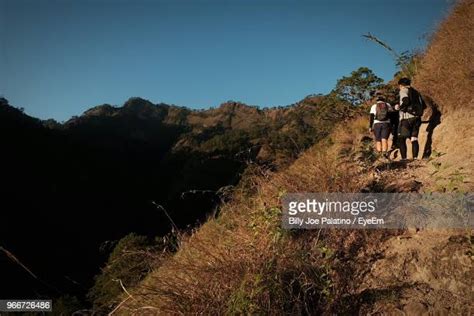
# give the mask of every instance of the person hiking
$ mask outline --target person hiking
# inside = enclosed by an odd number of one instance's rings
[[[383,155],[387,158],[388,146],[388,140],[390,133],[390,124],[389,113],[392,109],[391,105],[385,101],[385,98],[380,90],[374,93],[376,98],[376,103],[371,106],[370,113],[370,122],[369,131],[374,133],[374,137],[376,142],[376,151]]]
[[[389,151],[392,152],[399,148],[398,136],[399,116],[399,110],[397,110],[393,105],[390,112],[389,110],[390,129],[392,136],[392,142],[391,147]]]
[[[418,135],[421,124],[421,118],[424,108],[424,102],[419,92],[411,86],[411,81],[407,78],[401,78],[398,82],[400,91],[399,94],[400,103],[394,107],[399,110],[399,120],[400,120],[398,132],[399,146],[402,161],[407,159],[407,149],[406,140],[411,139],[413,159],[417,159],[419,151]]]

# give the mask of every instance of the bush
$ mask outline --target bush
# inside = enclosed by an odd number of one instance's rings
[[[169,243],[169,237],[159,238],[154,241],[144,236],[140,236],[132,233],[123,238],[119,241],[110,255],[107,263],[100,274],[96,277],[94,285],[88,293],[88,298],[92,301],[94,310],[100,313],[109,311],[115,305],[120,302],[124,289],[132,288],[148,274],[151,270],[163,257],[163,255],[174,249],[174,246]]]

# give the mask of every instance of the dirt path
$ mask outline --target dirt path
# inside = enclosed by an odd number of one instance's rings
[[[351,296],[363,298],[358,310],[360,315],[469,315],[474,314],[474,255],[472,231],[462,230],[443,231],[439,230],[423,230],[418,232],[414,231],[407,231],[401,235],[392,237],[381,243],[374,252],[373,260],[365,260],[366,264],[358,269],[361,277],[357,278],[360,283],[352,286],[354,290]],[[383,192],[417,192],[430,191],[432,183],[424,183],[429,177],[431,161],[422,160],[403,163],[398,161],[387,163],[377,163],[373,171],[374,187]]]
[[[371,292],[374,297],[373,303],[363,306],[360,310],[361,314],[373,314],[378,313],[400,315],[453,315],[471,315],[474,311],[473,282],[474,276],[472,247],[470,243],[470,236],[465,232],[422,231],[417,233],[410,232],[404,235],[391,238],[380,246],[380,259],[373,263],[356,292],[358,294]]]

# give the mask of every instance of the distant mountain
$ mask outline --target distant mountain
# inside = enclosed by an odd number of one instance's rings
[[[107,104],[94,107],[62,124],[49,120],[43,121],[30,117],[2,100],[0,107],[0,144],[3,158],[0,207],[5,225],[0,232],[1,245],[17,256],[22,263],[36,273],[41,282],[31,277],[17,264],[0,256],[0,271],[9,271],[0,295],[8,293],[9,297],[36,297],[38,293],[53,295],[63,292],[83,294],[90,285],[94,275],[110,249],[106,247],[104,253],[98,252],[104,242],[118,239],[131,232],[143,234],[165,234],[172,228],[168,219],[152,202],[162,205],[178,226],[185,227],[204,220],[222,199],[217,191],[222,187],[237,184],[248,165],[265,165],[272,168],[287,164],[296,158],[298,154],[329,133],[335,122],[349,118],[356,110],[333,96],[310,96],[292,106],[264,109],[231,101],[224,103],[217,108],[205,110],[196,110],[165,104],[155,104],[140,98],[130,98],[121,108]]]

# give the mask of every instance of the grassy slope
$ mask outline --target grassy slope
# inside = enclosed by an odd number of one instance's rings
[[[466,190],[472,190],[474,186],[473,170],[474,170],[474,61],[474,42],[472,38],[474,31],[474,0],[462,0],[455,6],[450,16],[441,23],[421,61],[421,67],[414,80],[415,86],[425,95],[429,96],[441,110],[441,124],[433,130],[433,147],[436,151],[436,157],[422,173],[418,173],[433,189],[440,190],[449,189],[458,186],[458,182],[464,186]],[[425,124],[420,131],[425,132]]]
[[[420,70],[417,74],[414,83],[422,92],[432,97],[441,108],[444,113],[452,112],[457,109],[464,109],[474,107],[474,85],[472,84],[474,79],[474,61],[472,57],[474,54],[474,42],[472,39],[474,32],[474,0],[461,0],[455,7],[449,17],[442,22],[437,31],[432,38],[427,50],[422,59]]]
[[[233,200],[222,207],[221,215],[216,219],[211,219],[183,243],[180,250],[175,256],[152,273],[133,294],[133,298],[121,310],[126,314],[135,309],[140,313],[146,310],[163,313],[203,313],[207,314],[238,313],[321,312],[329,306],[336,295],[334,281],[330,275],[335,273],[332,249],[339,247],[344,252],[357,251],[369,236],[354,232],[340,244],[339,232],[308,232],[302,235],[280,229],[280,198],[284,192],[322,192],[326,191],[341,192],[354,192],[370,185],[372,179],[366,176],[366,167],[363,162],[370,154],[369,146],[363,139],[367,124],[366,118],[358,118],[338,129],[328,139],[309,150],[286,170],[276,173],[263,172],[248,179],[234,195]],[[372,232],[370,237],[375,240],[385,237],[386,233]],[[358,158],[361,163],[353,163]],[[330,243],[338,246],[328,247]]]
[[[420,168],[410,168],[401,172],[394,170],[378,174],[370,163],[370,145],[363,140],[367,124],[365,118],[358,118],[338,129],[326,140],[311,148],[286,170],[276,173],[261,172],[247,180],[234,195],[232,200],[223,206],[219,218],[210,220],[192,235],[185,238],[178,253],[155,270],[131,295],[119,309],[122,314],[171,314],[194,313],[216,314],[255,313],[346,313],[383,311],[417,313],[432,307],[445,312],[465,312],[470,307],[462,296],[463,284],[472,271],[472,257],[466,255],[467,242],[463,239],[457,244],[451,242],[456,235],[440,235],[425,233],[405,241],[392,237],[402,232],[360,231],[308,231],[292,234],[279,228],[280,198],[284,192],[357,191],[367,188],[373,190],[391,188],[403,190],[398,178],[412,179],[414,175],[425,179],[424,190],[438,190],[438,182],[430,182],[428,175],[432,173],[430,163],[420,163]],[[440,27],[423,59],[421,68],[414,85],[433,98],[443,111],[442,123],[434,132],[434,149],[446,155],[437,155],[434,161],[449,164],[446,170],[472,167],[472,90],[473,86],[472,67],[473,1],[461,1],[450,16]],[[472,184],[463,177],[460,186],[468,190],[472,189]],[[369,270],[372,279],[363,278]],[[404,282],[399,282],[398,277],[405,277]],[[447,84],[445,78],[450,78],[452,83]],[[464,135],[459,135],[460,126]],[[453,146],[453,142],[464,146]],[[408,257],[407,253],[418,258]]]

